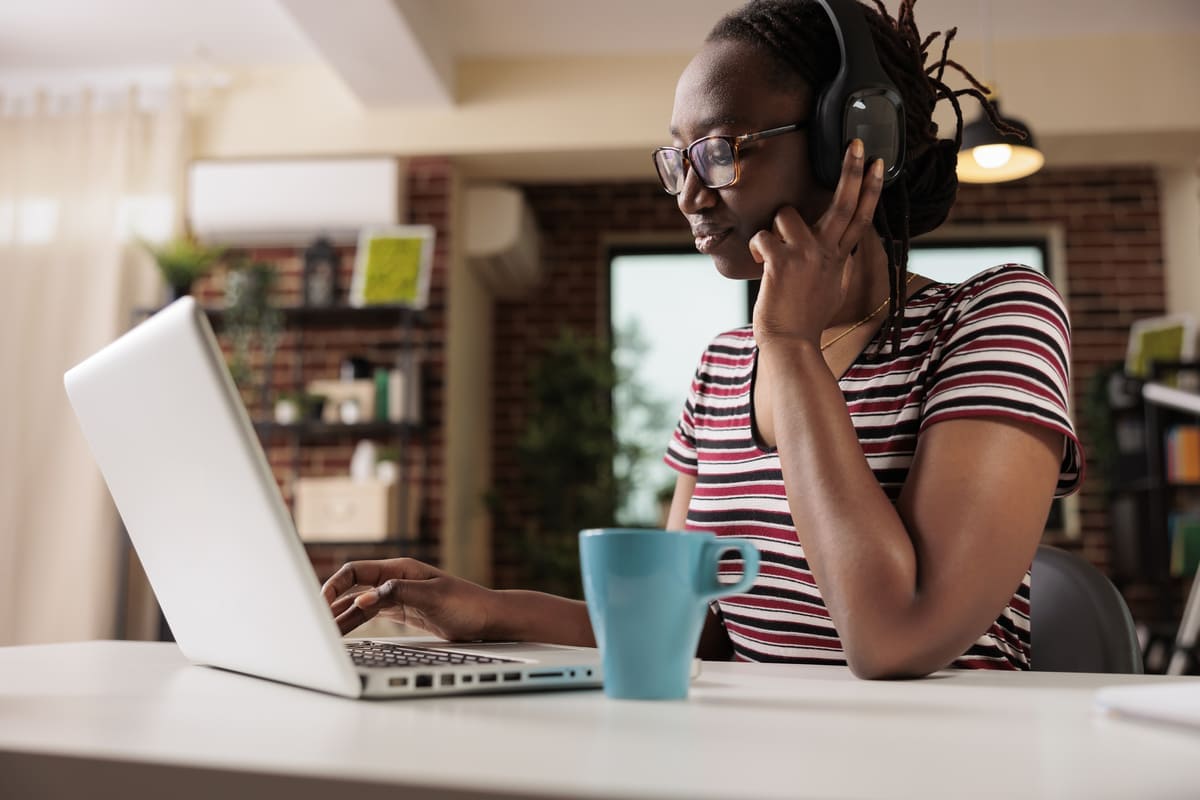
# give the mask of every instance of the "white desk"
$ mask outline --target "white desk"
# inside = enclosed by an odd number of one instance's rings
[[[1200,796],[1200,733],[1106,718],[1091,707],[1094,688],[1113,683],[1177,680],[1163,677],[969,672],[943,673],[921,681],[864,682],[840,668],[708,663],[688,702],[610,701],[597,691],[358,702],[187,664],[172,644],[93,642],[75,644],[0,648],[0,797],[232,797],[345,798],[351,790],[433,798],[574,796],[594,798],[904,797],[1135,798]]]

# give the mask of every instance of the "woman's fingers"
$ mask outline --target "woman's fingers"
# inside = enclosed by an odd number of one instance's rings
[[[840,178],[831,205],[814,227],[818,237],[827,243],[829,248],[843,255],[848,254],[872,225],[876,206],[883,188],[883,162],[877,159],[867,167],[863,142],[855,138],[847,149]]]
[[[381,577],[383,561],[358,561],[346,563],[333,574],[324,584],[321,591],[326,602],[332,606],[337,599],[356,586],[373,586],[377,584]]]
[[[761,230],[749,240],[749,249],[753,259],[760,264],[765,264],[768,260],[772,260],[780,254],[782,249],[782,244],[776,235],[769,231]]]
[[[791,206],[784,206],[777,211],[773,219],[772,230],[783,244],[806,246],[813,240],[813,232],[795,207]]]
[[[875,212],[883,187],[884,165],[882,159],[876,159],[869,167],[858,198],[858,203],[852,218],[841,236],[838,246],[839,252],[846,253],[850,252],[873,225]]]
[[[434,577],[440,574],[437,570],[411,558],[398,558],[382,560],[348,562],[335,572],[322,587],[322,595],[327,603],[331,605],[340,597],[357,586],[368,587],[375,587],[387,580],[395,578],[406,579],[418,579]]]
[[[379,610],[379,604],[364,609],[352,604],[341,613],[335,616],[335,621],[342,635],[349,633],[363,624],[376,615]]]
[[[830,206],[815,225],[818,236],[828,242],[831,248],[836,247],[854,218],[863,182],[865,151],[863,143],[860,139],[853,139],[844,156],[841,174]]]

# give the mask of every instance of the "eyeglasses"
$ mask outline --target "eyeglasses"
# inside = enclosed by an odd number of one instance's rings
[[[704,186],[715,189],[727,187],[736,183],[740,176],[739,151],[742,146],[756,141],[800,130],[807,126],[807,121],[738,136],[727,136],[717,135],[700,138],[684,148],[666,146],[657,148],[652,155],[656,170],[664,188],[670,195],[678,195],[683,191],[688,167],[694,169]]]

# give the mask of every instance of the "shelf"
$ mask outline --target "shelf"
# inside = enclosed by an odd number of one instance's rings
[[[1196,414],[1200,414],[1200,395],[1190,391],[1183,390],[1157,383],[1148,383],[1143,386],[1143,397],[1149,402],[1175,410]]]
[[[309,439],[330,438],[349,436],[360,437],[384,437],[400,435],[412,435],[420,432],[421,426],[415,423],[369,422],[351,424],[342,423],[307,422],[288,424],[283,424],[270,421],[254,422],[254,427],[259,436],[288,435]]]
[[[398,305],[378,305],[358,307],[339,305],[327,307],[287,306],[275,308],[282,313],[285,326],[323,327],[358,326],[369,327],[410,323],[420,323],[421,311]],[[214,328],[220,329],[224,321],[225,308],[209,307],[203,309]],[[136,317],[149,317],[161,309],[143,307],[133,310]]]

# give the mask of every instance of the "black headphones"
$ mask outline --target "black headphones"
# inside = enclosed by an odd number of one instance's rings
[[[841,57],[839,69],[832,82],[824,88],[814,107],[813,117],[808,127],[812,165],[818,182],[831,190],[837,187],[847,146],[855,137],[864,141],[866,164],[877,158],[883,160],[885,187],[901,175],[904,163],[904,113],[902,99],[894,84],[880,65],[863,11],[856,0],[817,0],[829,16],[837,39]]]

